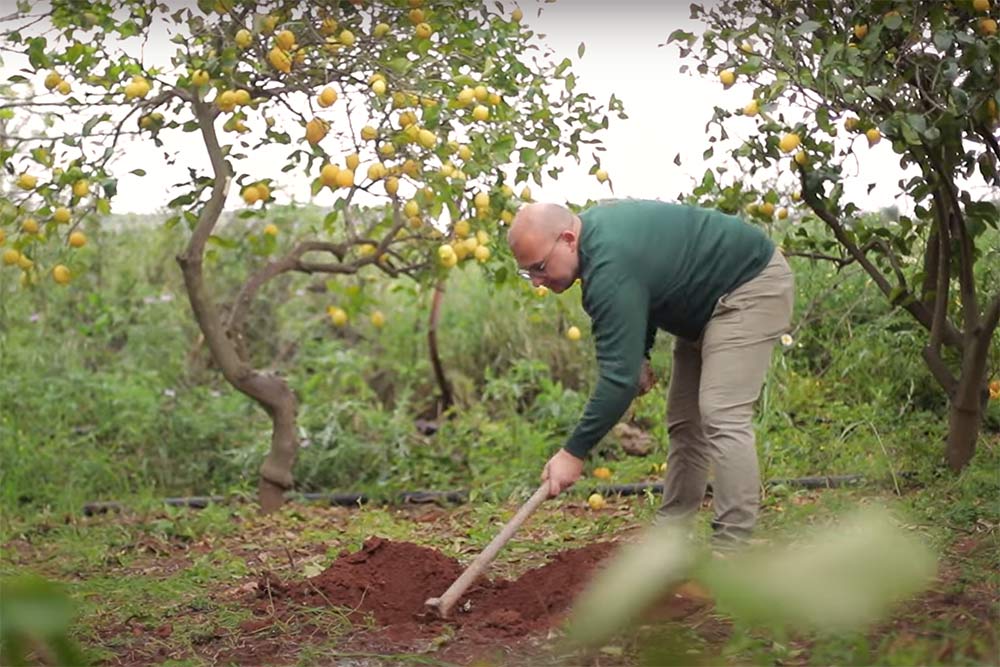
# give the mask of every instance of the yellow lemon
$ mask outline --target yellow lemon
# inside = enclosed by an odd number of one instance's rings
[[[370,141],[376,139],[378,134],[377,129],[369,125],[367,125],[362,128],[360,133],[363,140]]]
[[[979,29],[982,34],[988,36],[996,35],[998,29],[998,25],[997,21],[991,18],[984,18],[979,21]]]
[[[606,170],[602,169],[598,169],[595,173],[595,176],[599,183],[605,183],[608,179],[608,174]]]
[[[272,223],[265,226],[263,230],[264,234],[274,237],[278,234],[278,227]]]
[[[360,162],[360,156],[356,153],[352,153],[346,157],[345,162],[348,168],[354,170],[359,166]]]
[[[255,186],[248,186],[243,190],[242,197],[246,204],[251,205],[260,200],[260,190]]]
[[[37,234],[39,230],[39,226],[36,220],[32,218],[26,218],[22,223],[21,227],[22,231],[28,234]]]
[[[880,132],[877,128],[871,128],[865,132],[866,137],[870,146],[873,146],[880,142],[882,136]]]
[[[511,14],[511,20],[516,23],[518,23],[522,20],[523,16],[523,11],[519,8],[515,8]]]
[[[307,123],[305,136],[308,142],[312,145],[318,144],[327,134],[330,126],[323,120],[319,118],[314,118]]]
[[[385,23],[378,23],[373,30],[373,35],[375,38],[379,38],[383,37],[388,34],[390,30],[390,26]]]
[[[337,187],[337,176],[340,170],[338,166],[333,164],[327,163],[321,168],[320,177],[321,182],[326,186],[332,188]]]
[[[210,80],[210,76],[208,72],[202,69],[198,69],[191,73],[191,84],[198,87],[208,84]]]
[[[859,40],[863,39],[868,33],[868,24],[858,24],[853,26],[853,30],[855,37]]]
[[[71,247],[78,248],[83,247],[87,241],[86,236],[81,231],[75,231],[70,234],[69,239],[69,243]]]
[[[60,74],[54,71],[48,73],[44,80],[44,85],[46,89],[51,90],[56,89],[63,80]]]
[[[776,214],[778,219],[786,219],[788,216],[788,210],[784,207],[777,209]]]
[[[727,88],[731,86],[735,83],[736,79],[736,75],[734,71],[730,69],[721,71],[719,78],[723,85]]]
[[[478,245],[474,251],[474,255],[477,261],[481,263],[485,263],[489,259],[491,255],[491,250],[487,247],[482,245]]]
[[[380,96],[385,94],[387,87],[385,81],[381,79],[378,79],[371,84],[371,88],[374,93]]]
[[[356,39],[353,33],[349,30],[344,29],[340,34],[338,38],[341,43],[348,47],[354,45]]]
[[[292,50],[296,43],[296,36],[291,30],[281,30],[275,37],[275,41],[277,45],[281,50],[286,51]]]
[[[433,30],[429,24],[424,22],[425,23],[419,23],[415,28],[415,34],[418,39],[427,39],[433,34]]]
[[[480,191],[476,194],[473,201],[475,208],[480,209],[485,209],[489,208],[490,204],[490,198],[488,193]]]
[[[19,175],[17,181],[17,186],[25,190],[32,190],[37,184],[37,177],[26,172]]]
[[[252,42],[252,35],[247,29],[240,29],[235,35],[234,40],[237,45],[238,46],[243,49],[249,47]]]
[[[755,116],[759,110],[759,106],[757,100],[753,100],[745,106],[743,110],[743,114],[747,116]]]
[[[598,493],[595,493],[590,495],[587,502],[589,506],[592,510],[599,510],[603,509],[606,505],[606,501],[602,495]]]
[[[594,469],[592,473],[594,477],[599,479],[606,480],[610,479],[612,477],[612,473],[610,469],[602,466]]]
[[[973,3],[972,3],[974,10],[981,13],[989,11],[990,7],[989,0],[973,0]]]
[[[382,328],[385,324],[385,317],[381,311],[376,310],[370,315],[371,323],[377,328]]]
[[[795,163],[801,166],[806,166],[808,163],[808,154],[804,151],[799,151],[795,154],[794,159]]]
[[[354,171],[348,168],[339,170],[335,178],[336,184],[340,187],[351,187],[354,183]]]
[[[348,316],[345,310],[338,307],[332,307],[327,311],[332,322],[335,326],[342,327],[348,323]]]
[[[58,207],[53,211],[52,218],[57,224],[66,224],[70,222],[71,217],[71,213],[69,209],[65,207]]]
[[[780,139],[779,146],[780,150],[785,153],[789,153],[796,149],[800,145],[801,140],[798,134],[794,133],[787,133]]]
[[[233,91],[233,100],[237,106],[248,105],[251,101],[251,97],[249,91],[242,89],[237,90]]]
[[[67,81],[63,80],[57,85],[57,90],[60,94],[67,95],[71,92],[71,84]]]
[[[268,53],[268,62],[276,69],[284,73],[290,73],[292,61],[287,52],[278,47],[273,47]]]
[[[399,182],[398,178],[394,177],[390,177],[385,180],[384,186],[386,191],[390,196],[394,196],[397,194],[399,186]]]
[[[566,332],[566,336],[569,340],[574,341],[580,340],[582,334],[579,328],[575,326],[570,326]]]
[[[317,101],[320,107],[327,108],[335,103],[338,97],[336,91],[330,87],[326,87],[318,94]]]
[[[846,131],[852,132],[856,130],[860,122],[858,118],[854,117],[847,117],[844,122],[844,127]]]
[[[8,249],[3,252],[2,260],[5,265],[12,265],[17,264],[20,257],[20,253],[16,250],[12,249]]]
[[[481,105],[477,105],[473,110],[472,115],[475,120],[480,121],[486,121],[490,116],[489,109],[485,106]]]
[[[435,134],[429,130],[425,129],[421,129],[418,134],[418,141],[423,148],[431,149],[437,144],[437,138]]]
[[[52,268],[52,276],[55,282],[61,285],[65,285],[69,283],[71,279],[71,272],[66,266],[59,264]]]

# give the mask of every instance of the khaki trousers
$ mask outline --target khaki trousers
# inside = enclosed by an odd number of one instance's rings
[[[667,411],[669,446],[663,503],[657,521],[688,520],[698,510],[705,495],[710,465],[714,467],[713,494],[713,541],[718,548],[732,547],[748,541],[755,523],[759,505],[760,478],[752,421],[754,403],[759,396],[769,365],[774,344],[789,327],[794,299],[794,277],[785,259],[778,249],[759,275],[720,298],[700,340],[693,342],[678,337],[675,341]]]

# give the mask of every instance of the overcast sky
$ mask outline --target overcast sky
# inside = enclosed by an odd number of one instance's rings
[[[739,84],[725,91],[715,78],[678,73],[680,62],[676,46],[658,47],[676,27],[698,32],[701,24],[688,20],[688,2],[628,0],[623,2],[564,0],[549,5],[527,1],[520,3],[525,11],[524,22],[540,33],[559,59],[568,55],[576,61],[579,42],[586,43],[586,55],[574,65],[579,86],[605,104],[612,93],[622,100],[629,120],[614,120],[604,137],[607,150],[601,158],[614,183],[614,196],[673,199],[682,191],[689,191],[694,178],[699,180],[706,167],[700,156],[707,146],[705,127],[715,105],[740,109],[751,99],[751,87]],[[147,141],[129,143],[127,155],[116,164],[121,183],[112,209],[117,213],[149,213],[159,211],[175,193],[172,186],[187,179],[186,165],[192,164],[207,170],[207,157],[195,134],[183,135],[179,166],[165,166],[162,151]],[[892,205],[900,169],[887,141],[869,150],[862,139],[855,147],[862,159],[846,190],[848,197],[865,209]],[[532,187],[536,200],[580,202],[612,196],[607,184],[601,185],[588,173],[591,163],[586,160],[579,167],[571,160],[559,180]],[[279,171],[284,162],[263,153],[254,157],[254,176],[277,178],[283,186],[276,194],[278,201],[309,201],[308,180],[297,170],[290,176]],[[174,46],[156,38],[145,48],[146,61],[164,62]],[[729,125],[737,141],[754,132],[754,122],[742,119]],[[15,56],[5,56],[4,77],[26,63]],[[326,190],[314,201],[329,205],[334,196]],[[229,208],[237,208],[241,203],[237,192],[230,193]],[[868,182],[881,180],[885,184],[866,194]],[[126,172],[139,167],[148,173],[141,179]],[[677,152],[683,157],[681,167],[672,163]],[[792,174],[785,174],[786,183],[792,183]]]

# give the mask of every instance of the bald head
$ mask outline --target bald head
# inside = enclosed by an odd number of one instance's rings
[[[517,247],[525,243],[535,243],[553,240],[563,231],[571,228],[575,220],[574,214],[565,207],[557,204],[540,202],[526,205],[521,208],[516,215],[508,232],[508,244],[517,253]]]

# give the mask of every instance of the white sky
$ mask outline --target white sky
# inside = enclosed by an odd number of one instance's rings
[[[614,184],[614,194],[588,173],[591,163],[586,159],[578,166],[570,160],[560,180],[531,185],[536,200],[580,202],[612,196],[673,199],[699,179],[707,166],[700,156],[708,145],[705,127],[715,105],[741,109],[752,97],[750,86],[738,83],[727,91],[713,78],[677,73],[681,63],[676,46],[658,47],[676,27],[697,32],[701,25],[688,19],[688,2],[629,0],[620,3],[585,0],[562,0],[554,4],[538,4],[524,0],[525,23],[546,36],[545,42],[554,49],[556,61],[567,55],[573,59],[579,89],[593,94],[603,105],[613,93],[624,102],[628,120],[613,119],[603,137],[607,150],[600,157]],[[114,213],[151,213],[160,210],[176,192],[172,185],[187,180],[187,165],[208,169],[207,156],[196,134],[163,134],[168,149],[178,148],[177,140],[184,137],[177,166],[164,165],[163,152],[148,141],[129,143],[127,154],[116,164],[120,192],[112,203]],[[862,138],[854,145],[861,158],[856,176],[847,181],[846,196],[865,210],[893,205],[901,171],[887,141],[869,150]],[[254,155],[254,176],[276,178],[282,187],[276,194],[277,201],[309,201],[309,182],[299,169],[284,175],[280,170],[287,147],[280,147],[281,153]],[[146,51],[147,61],[164,62],[174,48],[163,40],[152,40]],[[726,126],[737,140],[753,133],[754,123],[749,118]],[[4,78],[27,63],[9,55],[0,73]],[[314,201],[320,205],[332,203],[333,195],[325,190]],[[234,187],[227,208],[236,209],[242,204]],[[147,176],[140,178],[127,173],[134,168],[145,168]],[[587,43],[583,60],[576,59],[579,42]],[[869,181],[882,182],[869,194],[865,192]],[[681,167],[672,163],[677,152],[683,157]],[[717,145],[715,159],[726,159]],[[543,7],[540,17],[536,15],[536,7]],[[787,172],[787,183],[795,179]]]

